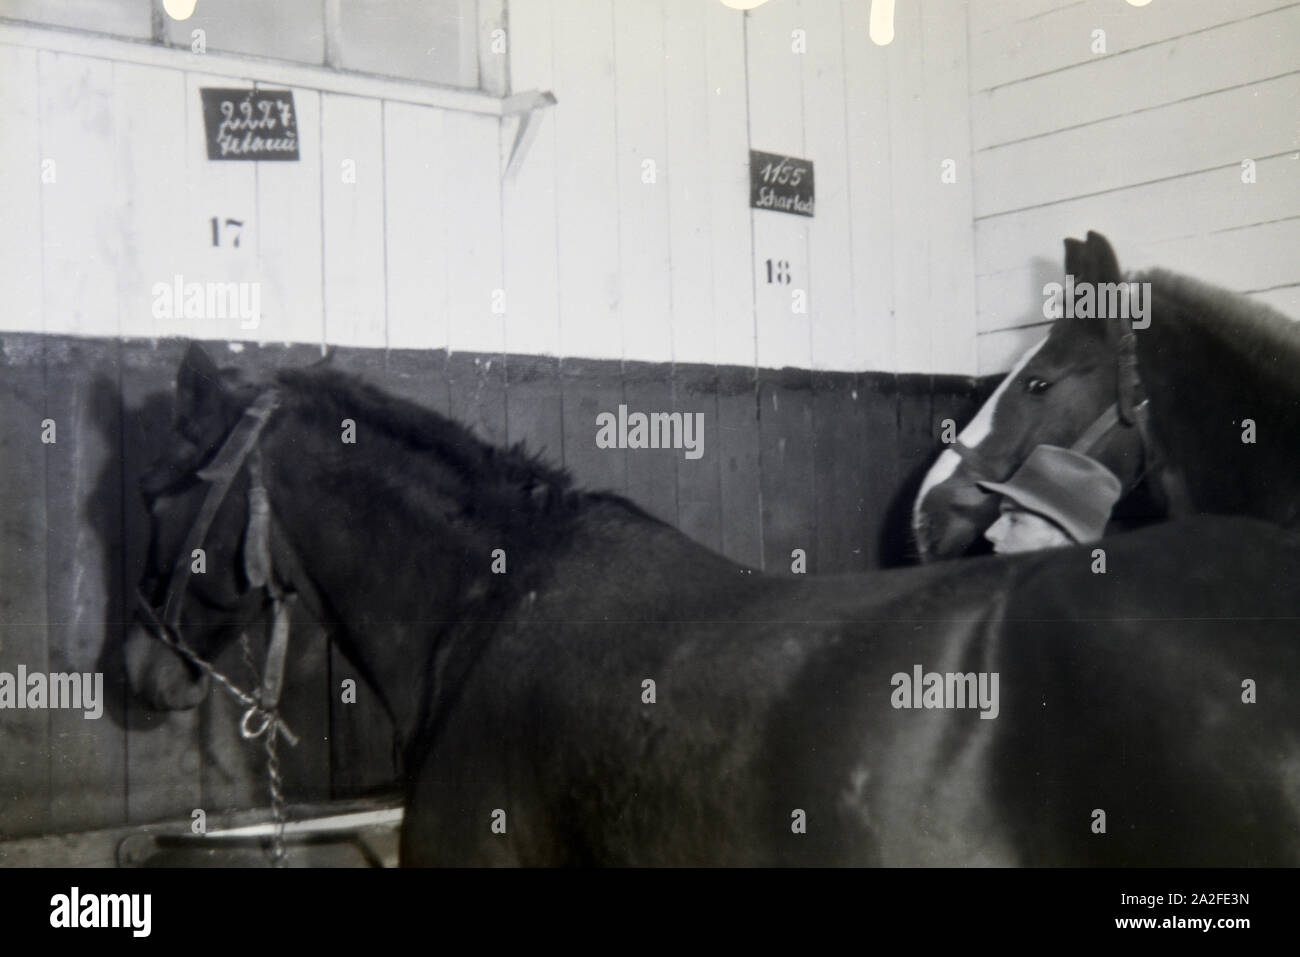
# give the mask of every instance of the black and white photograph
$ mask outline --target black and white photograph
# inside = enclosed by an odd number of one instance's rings
[[[1115,888],[1084,915],[1116,937],[1164,928],[1249,940],[1253,902],[1231,876],[1300,864],[1300,2],[1266,0],[0,0],[0,869],[89,869],[21,922],[149,936],[148,894],[112,898],[112,875],[158,868],[258,871],[386,868],[903,869],[983,874],[1108,869]]]

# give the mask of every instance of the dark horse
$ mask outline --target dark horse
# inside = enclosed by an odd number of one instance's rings
[[[927,476],[914,504],[913,533],[922,559],[962,556],[998,516],[999,499],[976,486],[978,480],[1005,481],[1035,447],[1043,443],[1078,448],[1103,462],[1120,478],[1126,492],[1141,488],[1142,512],[1153,519],[1202,513],[1252,515],[1291,527],[1300,522],[1300,325],[1261,303],[1160,269],[1131,278],[1149,284],[1148,317],[1130,330],[1124,316],[1057,318],[1045,340],[1026,354],[951,447],[943,451]],[[1090,231],[1085,242],[1066,239],[1065,269],[1080,288],[1102,289],[1124,280],[1107,239]]]
[[[269,499],[269,572],[279,592],[298,594],[387,703],[404,744],[408,795],[401,854],[404,864],[1294,864],[1300,861],[1300,700],[1291,684],[1300,672],[1300,536],[1245,518],[1170,523],[1114,541],[1104,575],[1087,549],[937,564],[875,575],[777,578],[748,571],[698,545],[616,495],[578,491],[560,474],[518,451],[490,448],[457,424],[327,368],[281,371],[263,388],[223,374],[194,346],[177,375],[179,451],[145,478],[154,530],[141,596],[154,609],[175,591],[179,635],[192,651],[209,659],[266,610],[264,591],[249,585],[250,499]],[[148,610],[126,639],[131,687],[159,708],[193,708],[209,684],[160,639],[160,616]],[[222,468],[234,469],[203,538],[208,568],[177,586],[174,570]],[[255,477],[237,454],[253,444],[259,457]],[[355,444],[340,442],[342,420],[354,421]]]

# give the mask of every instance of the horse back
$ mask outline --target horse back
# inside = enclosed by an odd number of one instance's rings
[[[591,606],[574,616],[574,596],[556,593],[504,625],[474,671],[419,770],[405,845],[408,862],[579,864],[994,864],[1295,863],[1298,710],[1282,683],[1297,667],[1295,574],[1300,573],[1300,546],[1292,535],[1246,520],[1198,520],[1125,536],[1109,544],[1106,574],[1093,574],[1091,549],[933,566],[895,576],[797,580],[730,578],[681,588],[677,599]],[[983,678],[997,701],[944,699],[929,708],[918,688],[900,689],[930,675]],[[1242,700],[1246,680],[1254,681],[1254,702]],[[498,811],[505,831],[491,829]]]

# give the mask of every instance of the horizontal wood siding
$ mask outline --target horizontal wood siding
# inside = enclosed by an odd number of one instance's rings
[[[969,61],[975,186],[974,237],[979,371],[1004,372],[1043,332],[1044,284],[1062,278],[1062,238],[1097,230],[1111,239],[1124,270],[1161,266],[1257,297],[1300,319],[1300,180],[1295,171],[1299,136],[1294,107],[1300,99],[1300,4],[1278,0],[1244,0],[1230,4],[1198,0],[1133,7],[1104,0],[1055,5],[1033,0],[971,6]],[[1093,52],[1098,30],[1104,31],[1105,52]]]

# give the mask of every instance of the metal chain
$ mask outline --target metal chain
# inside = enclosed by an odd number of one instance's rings
[[[151,625],[150,634],[209,676],[221,687],[248,708],[261,713],[260,702],[256,697],[243,691],[230,679],[208,662],[195,654],[181,642],[171,637],[147,603],[141,607],[149,615]],[[296,746],[299,742],[298,738],[281,718],[278,714],[266,715],[268,724],[277,727],[291,745]]]
[[[289,858],[285,852],[285,784],[279,773],[279,732],[283,731],[290,744],[298,744],[298,740],[277,714],[261,710],[261,702],[241,690],[230,679],[178,641],[167,641],[163,642],[198,667],[250,709],[239,732],[245,737],[255,737],[265,732],[266,774],[270,790],[270,818],[276,827],[270,840],[270,867],[289,867]],[[252,650],[247,631],[239,635],[239,645],[244,661],[256,681],[257,669],[252,660]],[[248,716],[254,711],[264,716],[265,721],[255,733],[246,733]]]
[[[271,856],[273,867],[287,867],[287,857],[284,838],[285,826],[285,800],[277,750],[278,726],[273,723],[266,734],[265,746],[267,757],[267,766],[272,816],[275,827],[272,839]]]
[[[291,745],[297,745],[298,739],[284,723],[275,709],[268,711],[263,708],[260,700],[241,690],[228,678],[212,665],[189,650],[182,641],[170,634],[158,619],[151,606],[145,602],[142,607],[149,616],[154,627],[151,634],[199,668],[248,708],[241,723],[241,736],[246,739],[266,735],[265,743],[272,816],[275,827],[272,838],[271,857],[273,867],[287,867],[287,859],[284,837],[285,823],[285,800],[278,756],[278,738],[282,732]],[[256,666],[252,659],[251,648],[247,633],[241,634],[241,647],[245,663],[256,680]],[[262,718],[262,723],[255,728],[249,728],[249,719]]]
[[[249,468],[249,534],[260,531],[253,539],[255,554],[249,554],[250,544],[245,542],[244,566],[250,583],[266,587],[276,606],[271,647],[278,649],[278,661],[267,660],[260,688],[250,695],[186,646],[181,631],[181,604],[192,570],[186,548],[180,553],[168,583],[166,598],[161,614],[139,588],[136,593],[150,635],[163,642],[241,702],[246,708],[238,728],[245,741],[266,734],[265,744],[272,816],[275,826],[271,852],[273,866],[285,867],[285,800],[278,756],[278,739],[281,732],[292,746],[299,740],[281,719],[278,708],[288,636],[288,625],[282,593],[269,576],[270,564],[268,536],[269,506],[262,480],[257,439],[280,401],[277,391],[271,388],[257,397],[225,440],[212,462],[196,475],[211,484],[188,536],[201,546],[220,507],[246,460]],[[260,682],[247,631],[240,636],[244,664],[255,686]]]
[[[214,667],[193,653],[180,642],[163,639],[165,643],[199,668],[249,708],[241,727],[241,737],[255,737],[264,733],[272,817],[275,828],[272,839],[271,858],[273,867],[287,867],[287,857],[284,838],[286,805],[278,755],[278,739],[281,732],[291,744],[296,745],[298,740],[283,722],[278,713],[263,711],[258,700],[241,690],[229,679]],[[247,733],[247,719],[255,713],[261,715],[265,721],[255,732]],[[240,636],[246,662],[253,668],[247,634]]]
[[[285,812],[286,804],[278,755],[278,722],[272,722],[266,730],[265,737],[266,762],[272,818],[275,828],[272,838],[270,854],[273,867],[287,867],[287,856],[284,837],[286,819]],[[247,632],[241,632],[241,651],[252,682],[256,685],[260,678]]]
[[[258,701],[240,690],[218,670],[189,651],[179,643],[167,643],[173,648],[200,667],[239,700],[267,717],[259,733],[265,733],[265,744],[272,817],[275,829],[272,839],[271,857],[273,867],[287,867],[287,859],[284,838],[286,804],[278,754],[278,736],[282,731],[291,744],[297,744],[297,739],[283,722],[277,713],[262,712]],[[246,662],[256,674],[246,633],[240,639]]]

